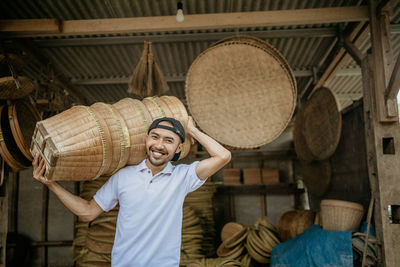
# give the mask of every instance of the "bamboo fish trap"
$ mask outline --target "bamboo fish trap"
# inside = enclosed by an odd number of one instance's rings
[[[186,126],[188,118],[187,110],[177,97],[169,96],[162,97],[148,97],[142,101],[126,98],[112,105],[101,103],[96,103],[90,106],[75,106],[57,115],[37,123],[32,139],[31,148],[32,155],[40,154],[45,161],[46,167],[45,179],[53,180],[92,180],[104,175],[111,175],[126,165],[138,164],[146,157],[145,146],[145,139],[148,127],[154,119],[165,116],[173,117]],[[190,147],[190,138],[186,139],[180,158],[184,158],[189,153]]]

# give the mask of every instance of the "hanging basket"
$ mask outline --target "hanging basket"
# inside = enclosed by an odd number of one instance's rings
[[[198,56],[189,69],[186,81],[186,94],[187,102],[190,112],[201,129],[218,141],[228,146],[240,148],[255,148],[266,144],[272,141],[280,135],[290,121],[293,113],[296,102],[297,91],[293,74],[288,68],[288,65],[281,55],[274,49],[270,49],[247,41],[235,40],[220,43],[211,47]]]

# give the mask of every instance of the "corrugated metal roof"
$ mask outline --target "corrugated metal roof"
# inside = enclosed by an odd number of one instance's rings
[[[32,38],[42,54],[51,60],[55,65],[91,103],[96,101],[113,102],[126,95],[127,82],[142,53],[143,40],[153,40],[154,53],[159,64],[169,83],[170,93],[184,100],[184,78],[191,64],[198,55],[219,39],[233,34],[247,34],[261,36],[275,47],[285,56],[297,75],[296,79],[299,92],[314,83],[313,74],[318,71],[330,50],[337,41],[338,29],[344,26],[340,24],[321,24],[290,26],[188,31],[117,34],[86,36],[48,37]],[[115,18],[175,15],[177,0],[153,1],[131,0],[63,0],[59,1],[51,0],[24,1],[19,0],[2,0],[0,4],[3,19],[56,18],[62,20]],[[288,0],[273,0],[211,0],[205,1],[183,0],[184,14],[195,14],[254,11],[281,10],[359,5],[363,1],[359,0],[346,1]],[[336,76],[329,85],[339,96],[344,107],[361,92],[361,79],[357,71],[351,71],[359,66],[350,58],[344,66],[345,74]],[[40,79],[42,70],[34,64],[28,64],[23,73],[31,78]],[[392,10],[392,24],[400,23],[400,3],[396,3]],[[393,34],[393,50],[398,54],[400,43],[399,34]],[[365,41],[359,49],[364,52],[369,48],[369,42]],[[304,34],[297,34],[303,30],[309,31]]]

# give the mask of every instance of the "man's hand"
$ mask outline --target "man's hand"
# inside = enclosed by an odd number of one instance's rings
[[[46,166],[44,161],[45,160],[41,158],[39,154],[37,154],[34,159],[32,163],[33,167],[33,177],[38,181],[46,185],[49,185],[54,182],[45,179],[44,176],[43,176],[46,170]]]

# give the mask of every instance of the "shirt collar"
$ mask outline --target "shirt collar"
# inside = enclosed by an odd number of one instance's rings
[[[171,163],[172,162],[168,162],[168,163],[163,170],[160,171],[159,174],[172,174],[174,167]],[[145,159],[138,165],[139,171],[143,172],[141,171],[147,170],[149,169],[146,164],[146,159]]]

